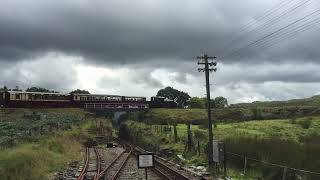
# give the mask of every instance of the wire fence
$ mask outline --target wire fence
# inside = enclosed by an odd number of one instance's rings
[[[277,179],[287,180],[296,179],[320,179],[320,172],[317,172],[306,170],[295,168],[279,164],[269,162],[260,160],[243,155],[235,153],[230,152],[226,152],[226,158],[229,163],[228,164],[233,161],[236,164],[242,169],[238,169],[242,172],[243,176],[251,176],[247,172],[251,169],[249,168],[256,169],[264,169],[265,173],[262,178],[261,176],[260,178]],[[253,178],[260,179],[256,175],[254,178],[251,174],[252,179]],[[236,158],[238,159],[234,159],[234,157]]]

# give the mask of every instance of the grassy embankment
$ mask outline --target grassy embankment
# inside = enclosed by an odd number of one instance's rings
[[[10,109],[2,116],[0,124],[1,132],[0,171],[1,179],[16,180],[20,180],[30,179],[34,180],[47,179],[49,174],[59,170],[66,166],[69,161],[82,159],[83,148],[82,145],[83,141],[92,135],[88,133],[88,129],[94,128],[94,123],[91,121],[89,116],[87,120],[84,119],[85,113],[84,111],[77,109]]]
[[[293,167],[315,171],[319,171],[320,163],[319,157],[320,147],[320,117],[306,117],[304,118],[282,119],[276,120],[240,122],[234,123],[219,123],[217,128],[214,129],[215,138],[225,141],[228,151],[249,156],[249,157]],[[187,127],[184,123],[177,126],[179,141],[174,144],[172,131],[167,132],[163,131],[157,131],[149,125],[130,121],[127,127],[133,138],[131,140],[151,150],[166,154],[175,159],[177,154],[185,154],[187,159],[184,163],[199,165],[205,164],[205,156],[207,137],[207,129],[201,125],[192,125],[193,137],[195,141],[200,140],[202,154],[199,156],[192,154],[184,153]],[[205,119],[205,110],[184,110],[172,109],[170,110],[160,109],[158,110],[153,110],[147,114],[140,116],[140,120],[149,124],[169,124],[180,123],[202,118]],[[271,178],[276,178],[281,177],[282,169],[266,167],[256,163],[249,163],[249,176],[244,178],[250,178],[251,176],[267,178],[265,176],[271,176]],[[229,163],[234,169],[243,167],[243,159],[239,158],[235,158]],[[292,172],[288,172],[290,177],[297,177]],[[276,172],[272,175],[269,174],[273,172]]]
[[[259,106],[255,107],[242,107],[232,108],[212,109],[212,119],[216,122],[239,122],[251,120],[261,120],[284,119],[301,117],[312,116],[320,116],[320,106],[292,106],[276,107],[278,106],[270,107]],[[207,123],[207,114],[206,109],[153,109],[145,114],[141,113],[138,116],[134,115],[134,117],[129,117],[129,119],[133,119],[149,123],[156,124],[161,124],[184,123],[190,122],[193,124],[203,124]]]

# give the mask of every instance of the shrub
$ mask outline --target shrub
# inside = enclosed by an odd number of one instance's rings
[[[298,123],[301,127],[305,129],[309,129],[312,123],[312,118],[307,118],[309,119],[305,119],[298,122]]]
[[[292,118],[288,121],[292,124],[296,124],[297,122],[296,123],[296,118]]]

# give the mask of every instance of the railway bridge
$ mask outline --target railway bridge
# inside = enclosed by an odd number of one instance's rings
[[[84,105],[84,109],[91,112],[103,111],[108,112],[124,112],[141,111],[145,111],[149,110],[149,106],[148,104],[138,103],[85,103]]]

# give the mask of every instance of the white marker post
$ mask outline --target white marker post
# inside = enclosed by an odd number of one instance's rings
[[[144,154],[139,154],[138,157],[138,168],[144,168],[145,170],[145,176],[146,180],[148,179],[147,170],[149,168],[154,168],[154,154],[152,153],[142,153]]]

